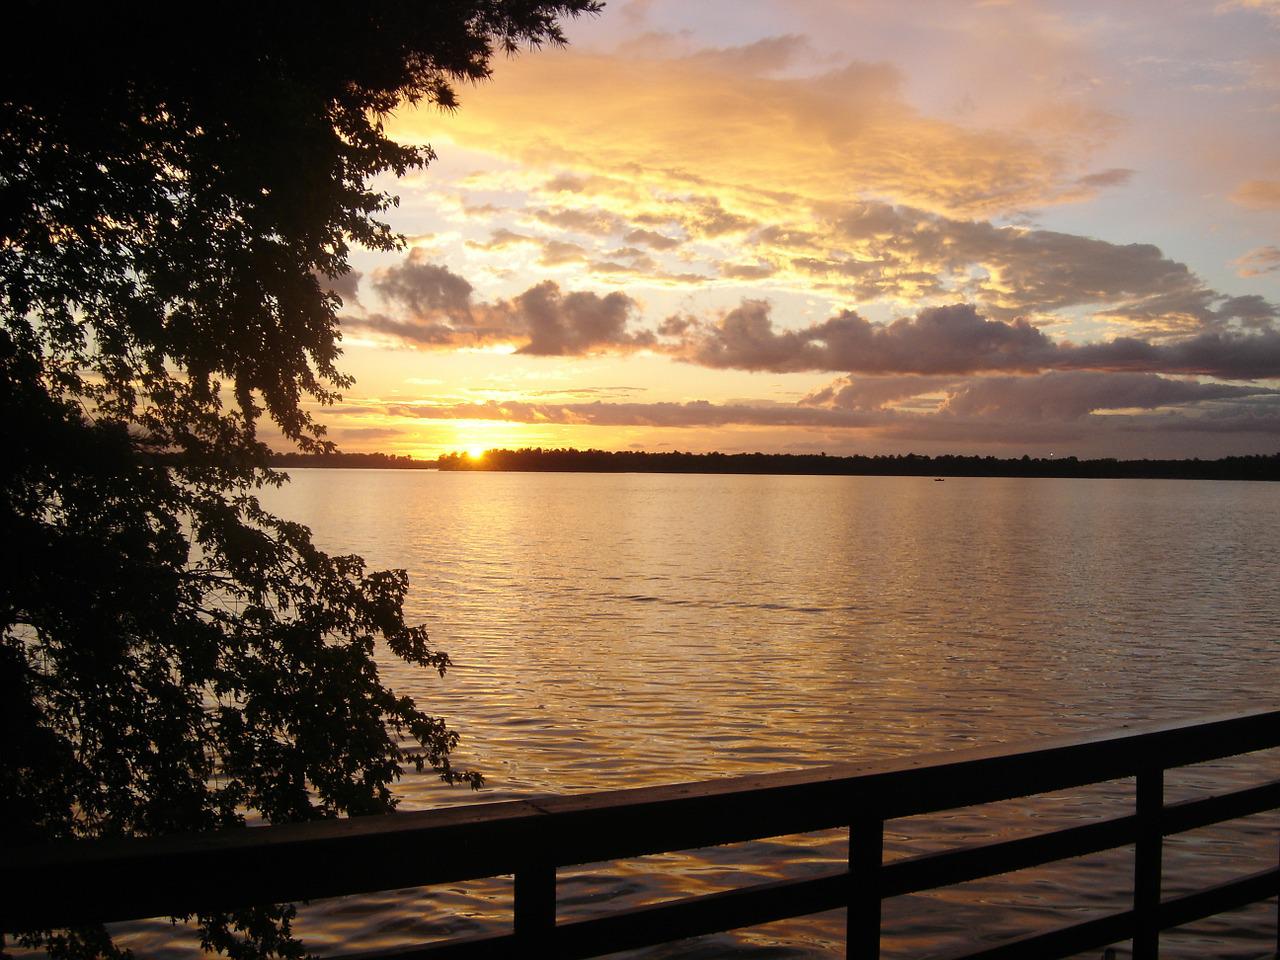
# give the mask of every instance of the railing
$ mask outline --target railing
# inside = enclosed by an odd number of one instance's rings
[[[359,955],[363,960],[505,956],[586,957],[845,907],[849,957],[878,957],[882,900],[1124,846],[1135,846],[1132,908],[959,955],[954,960],[1063,957],[1131,939],[1136,960],[1157,957],[1160,931],[1277,895],[1280,866],[1187,895],[1161,899],[1163,837],[1280,807],[1280,779],[1229,793],[1164,804],[1164,770],[1280,746],[1280,709],[989,748],[661,787],[479,805],[436,811],[237,830],[195,836],[115,841],[79,841],[9,852],[5,857],[12,888],[0,902],[0,929],[42,928],[204,912],[261,903],[305,900],[514,874],[513,932]],[[849,869],[650,905],[591,919],[556,923],[556,870],[563,867],[839,827],[850,829]],[[1136,804],[1132,814],[1025,837],[886,862],[881,859],[884,821],[1135,776]]]

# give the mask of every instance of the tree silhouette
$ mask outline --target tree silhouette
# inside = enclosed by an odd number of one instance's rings
[[[388,251],[401,242],[379,218],[395,199],[370,188],[371,177],[426,166],[432,151],[394,143],[383,132],[382,118],[404,100],[455,106],[454,84],[486,78],[494,52],[563,41],[559,21],[599,7],[588,0],[443,0],[429,4],[371,2],[334,7],[279,3],[202,5],[177,14],[160,6],[11,3],[0,40],[0,469],[1,641],[0,839],[8,846],[76,836],[145,835],[238,826],[249,811],[273,822],[389,811],[396,803],[390,788],[406,762],[435,769],[444,780],[479,783],[478,775],[449,765],[456,733],[380,682],[373,655],[379,642],[407,661],[444,672],[449,659],[403,618],[404,572],[370,572],[358,557],[331,557],[313,547],[308,529],[263,512],[254,492],[283,478],[271,472],[255,426],[265,417],[305,452],[332,450],[312,412],[349,383],[337,368],[339,299],[322,282],[345,274],[350,244]],[[241,957],[302,953],[290,934],[291,907],[281,906],[196,918],[207,947]],[[11,932],[62,957],[118,954],[101,929]]]

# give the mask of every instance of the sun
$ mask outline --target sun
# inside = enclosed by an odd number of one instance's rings
[[[482,460],[487,450],[487,448],[475,446],[467,448],[466,453],[467,458],[474,460]]]

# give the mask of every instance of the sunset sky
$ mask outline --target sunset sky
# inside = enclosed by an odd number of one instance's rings
[[[439,157],[423,172],[379,185],[401,198],[390,222],[409,242],[399,255],[353,252],[353,272],[334,285],[343,298],[344,367],[358,382],[322,417],[342,449],[424,456],[479,447],[567,446],[651,450],[1204,457],[1280,450],[1280,0],[1105,2],[806,0],[611,0],[602,15],[569,24],[570,46],[499,59],[490,83],[460,89],[460,110],[405,109],[388,123],[398,140],[432,145]]]

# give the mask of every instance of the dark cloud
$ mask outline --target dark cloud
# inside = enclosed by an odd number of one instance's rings
[[[380,271],[374,276],[373,287],[383,299],[404,309],[414,318],[420,320],[441,314],[455,321],[470,320],[472,287],[469,282],[444,267],[428,262],[422,250],[414,248],[400,265]]]
[[[663,337],[680,337],[693,328],[696,328],[699,322],[695,316],[675,314],[663,320],[659,326],[658,332]]]
[[[508,300],[476,302],[471,284],[445,267],[426,262],[419,251],[413,251],[401,264],[378,272],[373,284],[386,303],[400,312],[396,316],[380,313],[343,317],[344,328],[370,331],[399,340],[408,347],[437,348],[508,343],[517,344],[517,352],[530,355],[571,355],[613,350],[633,350],[655,344],[653,333],[627,329],[636,309],[635,301],[619,291],[602,296],[590,291],[564,292],[553,280],[541,283]]]
[[[841,377],[829,385],[804,397],[800,402],[805,405],[833,407],[860,410],[875,410],[884,408],[888,404],[942,391],[954,385],[957,381],[955,377],[908,376],[856,377]]]
[[[1259,295],[1250,294],[1246,295],[1228,297],[1219,304],[1214,311],[1219,318],[1238,320],[1242,326],[1254,329],[1268,329],[1276,316],[1276,307]]]
[[[631,334],[627,330],[628,319],[635,307],[634,301],[623,293],[615,292],[602,297],[593,292],[575,292],[564,294],[553,281],[545,281],[519,295],[513,302],[515,315],[522,321],[529,337],[528,342],[518,349],[519,353],[534,355],[578,355],[602,349],[635,348],[651,345],[655,340],[650,333]]]
[[[746,299],[715,324],[671,318],[660,330],[681,339],[668,349],[681,360],[709,367],[779,372],[826,371],[872,374],[965,374],[987,372],[1035,372],[1054,369],[1085,369],[1201,375],[1232,379],[1280,377],[1280,334],[1271,329],[1254,332],[1216,331],[1158,343],[1130,337],[1080,345],[1053,341],[1039,328],[1021,318],[1010,321],[985,319],[971,304],[959,304],[922,310],[915,316],[877,325],[848,310],[824,321],[795,330],[778,330],[772,322],[769,302]]]
[[[602,350],[659,349],[678,359],[701,366],[775,372],[834,372],[854,375],[951,377],[983,373],[1034,373],[1053,370],[1099,371],[1207,376],[1231,380],[1280,378],[1280,333],[1267,324],[1272,305],[1255,296],[1232,297],[1214,309],[1233,315],[1238,324],[1219,323],[1195,335],[1154,339],[1123,337],[1089,343],[1058,341],[1024,318],[992,319],[967,302],[929,308],[887,324],[872,323],[850,309],[813,325],[789,330],[775,326],[768,301],[746,300],[715,322],[680,314],[666,318],[655,332],[636,329],[637,304],[623,293],[564,292],[549,280],[508,301],[476,302],[471,284],[416,249],[401,264],[374,273],[371,286],[392,310],[343,319],[349,327],[374,331],[423,348],[514,342],[522,353],[564,355]],[[615,274],[652,273],[653,263],[639,248],[612,251],[629,260],[592,262],[590,270]],[[544,260],[581,259],[586,252],[578,245],[549,240],[544,248]],[[704,278],[651,274],[675,282],[701,282]],[[846,401],[851,404],[863,388],[847,384]]]
[[[367,331],[397,340],[403,345],[422,349],[475,346],[507,341],[510,332],[503,329],[482,329],[468,322],[457,322],[444,319],[437,321],[401,318],[374,311],[361,316],[345,315],[340,319],[345,330]]]
[[[1261,405],[1234,404],[1229,408],[1199,417],[1182,417],[1172,413],[1161,417],[1134,418],[1120,425],[1123,430],[1136,433],[1173,432],[1231,435],[1250,434],[1280,437],[1280,406],[1272,404]]]
[[[859,410],[875,410],[928,394],[945,394],[945,399],[935,407],[946,416],[1014,421],[1073,420],[1099,411],[1134,409],[1146,410],[1223,400],[1268,399],[1280,396],[1280,391],[1264,387],[1232,385],[1163,377],[1148,373],[1081,371],[1056,371],[1030,376],[992,376],[965,378],[920,376],[844,377],[800,400],[801,404]]]
[[[968,381],[951,395],[942,410],[947,414],[1005,420],[1066,420],[1077,419],[1099,410],[1150,409],[1201,402],[1280,393],[1267,388],[1171,379],[1148,373],[1108,373],[1092,371],[1064,371],[1029,377],[983,377]]]
[[[1057,349],[1058,362],[1044,365],[1059,368],[1144,371],[1250,380],[1280,377],[1280,334],[1272,329],[1255,333],[1213,332],[1166,343],[1154,344],[1134,338],[1118,338],[1107,342],[1075,346],[1067,344]]]
[[[317,273],[316,278],[322,289],[337,294],[343,302],[343,306],[359,305],[358,290],[363,275],[359,270],[349,269],[344,273],[332,278]]]
[[[1056,348],[1044,333],[1025,321],[1002,322],[986,320],[969,304],[924,309],[915,318],[905,318],[886,325],[873,324],[851,310],[797,331],[775,330],[768,301],[746,299],[717,324],[699,326],[684,342],[676,355],[703,366],[780,372],[841,371],[876,373],[966,373],[985,370],[1035,370]]]

